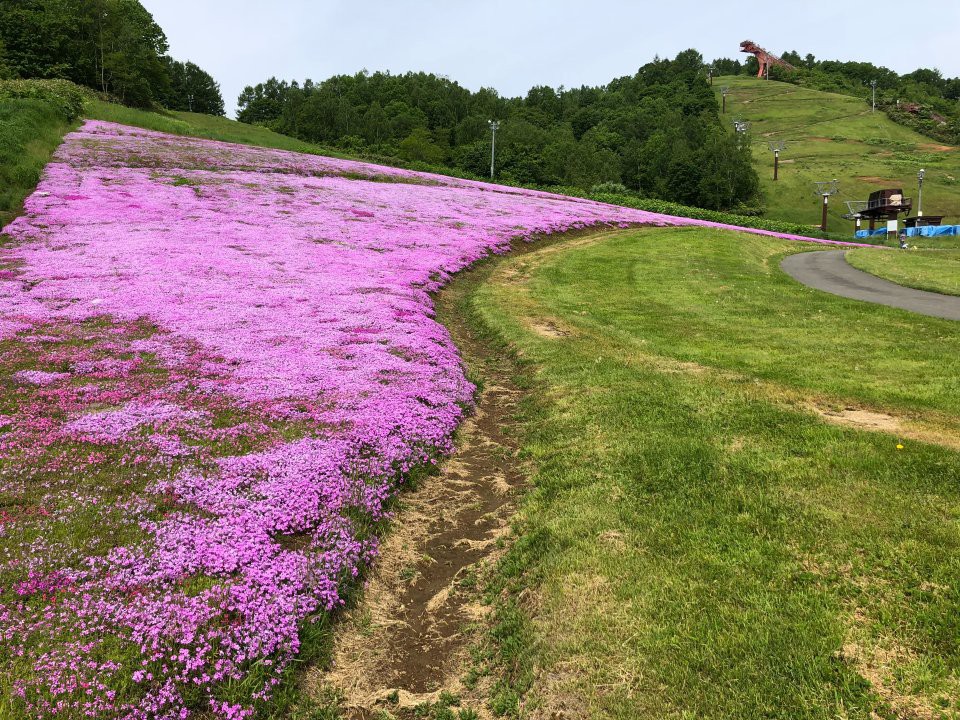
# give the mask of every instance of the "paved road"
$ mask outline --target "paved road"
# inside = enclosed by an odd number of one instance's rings
[[[781,268],[795,279],[808,286],[840,296],[899,308],[930,316],[960,321],[960,297],[951,296],[904,287],[853,268],[845,261],[845,251],[830,250],[796,254],[786,257],[781,263]]]

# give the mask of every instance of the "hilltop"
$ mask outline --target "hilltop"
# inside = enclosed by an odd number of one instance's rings
[[[900,186],[916,202],[918,169],[926,169],[923,191],[923,208],[926,215],[946,215],[945,222],[960,222],[960,148],[943,145],[898,124],[855,97],[812,90],[785,83],[738,76],[716,77],[713,87],[719,103],[722,86],[730,87],[727,99],[728,124],[738,117],[749,122],[754,164],[764,193],[767,217],[814,225],[819,222],[819,203],[813,195],[813,181],[839,179],[840,194],[831,199],[830,230],[852,229],[852,223],[840,217],[847,210],[844,200],[863,200],[875,189]],[[772,178],[773,157],[767,146],[772,140],[785,140],[790,144],[781,155],[780,179],[775,183]]]

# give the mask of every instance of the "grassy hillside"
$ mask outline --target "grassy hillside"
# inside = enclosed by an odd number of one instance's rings
[[[42,171],[50,156],[59,144],[63,136],[73,125],[51,105],[40,100],[20,99],[0,99],[0,228],[7,224],[20,211],[24,199],[35,187]]]
[[[939,145],[927,138],[893,122],[881,112],[874,113],[858,98],[806,89],[789,84],[746,77],[721,77],[714,80],[714,89],[719,99],[722,86],[728,86],[727,113],[729,120],[740,118],[749,121],[756,168],[760,176],[769,217],[811,224],[819,224],[821,204],[813,194],[813,181],[839,179],[840,195],[831,198],[830,230],[841,228],[853,230],[853,223],[839,217],[847,210],[844,200],[864,200],[873,190],[899,186],[916,203],[918,169],[927,170],[923,191],[923,208],[926,215],[947,215],[945,222],[960,222],[960,149]],[[781,155],[780,178],[776,183],[772,178],[773,155],[767,147],[771,140],[786,140],[790,145]]]
[[[169,133],[311,154],[338,155],[328,149],[279,134],[262,127],[242,123],[222,117],[186,112],[171,112],[163,114],[131,108],[115,104],[97,101],[90,104],[86,113],[87,118],[107,121]]]

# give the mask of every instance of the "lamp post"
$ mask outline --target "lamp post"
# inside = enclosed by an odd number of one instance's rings
[[[922,207],[922,187],[925,174],[925,169],[920,169],[917,176],[918,180],[918,202],[917,217],[920,218],[923,216]]]
[[[721,89],[722,101],[722,113],[726,113],[726,99],[729,92],[729,87],[724,85]]]
[[[779,155],[782,150],[786,149],[787,143],[784,141],[774,141],[767,144],[769,148],[774,154],[774,169],[773,180],[777,182],[778,178]]]
[[[492,120],[488,120],[492,133],[491,156],[490,176],[493,180],[495,172],[495,160],[496,138],[496,133],[500,125],[500,121],[496,121],[491,119]]]
[[[870,83],[872,90],[872,112],[874,112],[876,104],[875,98],[876,94],[877,80],[873,79]]]
[[[816,187],[815,194],[822,197],[822,216],[820,230],[825,233],[827,230],[827,217],[829,197],[839,192],[838,179],[830,181],[815,182]]]

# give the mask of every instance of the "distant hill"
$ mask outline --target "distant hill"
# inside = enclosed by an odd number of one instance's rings
[[[715,77],[713,88],[720,103],[721,87],[730,87],[727,99],[727,125],[733,133],[733,119],[748,120],[754,160],[766,198],[767,217],[818,225],[821,205],[813,193],[813,181],[839,179],[840,194],[830,199],[830,230],[853,229],[853,223],[840,217],[847,210],[844,200],[865,200],[871,191],[886,187],[900,187],[917,202],[917,170],[926,169],[923,191],[924,215],[948,215],[944,222],[960,223],[960,148],[943,145],[891,121],[882,111],[872,112],[860,98],[812,90],[785,83],[740,76]],[[773,154],[768,148],[769,141],[786,140],[789,146],[781,153],[780,180],[773,182]]]

